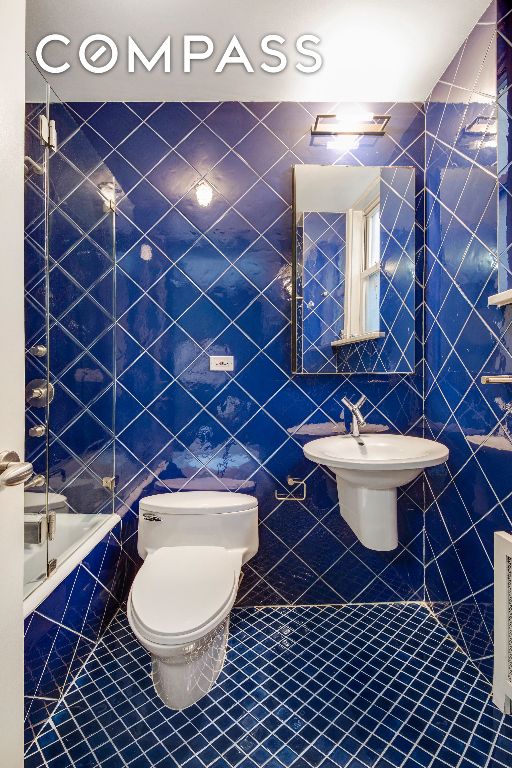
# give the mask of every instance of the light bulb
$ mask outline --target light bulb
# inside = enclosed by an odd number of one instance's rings
[[[374,118],[374,114],[369,112],[357,113],[346,112],[348,113],[336,115],[336,120],[342,130],[349,130],[362,124],[372,122]]]
[[[202,207],[207,207],[211,203],[213,195],[213,190],[211,186],[205,181],[201,181],[196,187],[196,196],[198,204]]]

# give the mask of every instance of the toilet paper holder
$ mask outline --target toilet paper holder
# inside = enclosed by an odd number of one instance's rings
[[[306,499],[307,491],[306,482],[302,480],[288,476],[287,481],[288,486],[302,486],[302,491],[301,495],[293,495],[283,494],[276,491],[274,493],[276,500],[283,501],[303,501]]]

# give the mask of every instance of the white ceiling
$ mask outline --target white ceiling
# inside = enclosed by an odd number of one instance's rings
[[[295,206],[298,211],[307,212],[317,211],[322,212],[345,212],[354,205],[370,186],[374,186],[380,175],[380,166],[348,166],[303,164],[295,166]]]
[[[385,101],[423,101],[472,27],[489,4],[489,0],[280,0],[107,0],[27,0],[27,51],[33,56],[38,41],[49,33],[65,34],[73,42],[67,47],[56,44],[48,48],[48,61],[61,64],[63,54],[72,65],[66,73],[46,76],[63,100],[215,100]],[[83,39],[92,33],[104,33],[117,42],[120,53],[116,67],[103,75],[90,74],[78,64],[77,50]],[[126,47],[127,35],[132,36],[150,59],[166,35],[171,35],[173,48],[172,73],[160,71],[128,73]],[[320,36],[324,66],[313,75],[300,74],[295,68],[294,44],[297,37],[305,32]],[[264,60],[259,47],[260,37],[271,32],[286,37],[290,63],[285,71],[272,75],[263,72],[259,65]],[[183,74],[181,41],[184,34],[207,34],[215,41],[215,53],[209,61],[194,62],[191,74]],[[232,34],[237,34],[254,66],[255,74],[249,74],[240,66],[228,66],[222,74],[215,74],[214,70]]]

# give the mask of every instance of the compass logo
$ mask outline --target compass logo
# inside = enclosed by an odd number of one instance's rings
[[[277,74],[289,66],[288,56],[283,47],[287,43],[286,38],[278,34],[266,34],[258,43],[263,60],[255,64],[249,56],[237,36],[233,35],[226,46],[219,51],[212,38],[205,34],[184,35],[178,42],[167,36],[153,53],[147,55],[132,36],[128,36],[126,44],[126,62],[129,73],[134,73],[138,67],[150,72],[159,64],[165,73],[171,72],[174,49],[178,47],[183,73],[191,73],[194,62],[211,60],[215,65],[214,73],[222,73],[227,67],[241,66],[249,73],[254,73],[256,66],[266,73]],[[109,36],[100,33],[96,33],[86,37],[78,46],[78,59],[81,67],[94,74],[103,74],[110,71],[117,65],[119,57],[119,45]],[[64,35],[56,33],[42,37],[36,48],[36,59],[39,66],[49,74],[61,74],[70,69],[71,65],[64,55],[61,60],[57,51],[59,46],[70,46],[73,42]],[[321,41],[317,34],[301,34],[293,43],[295,57],[294,68],[305,75],[315,73],[322,67],[323,59],[317,48]],[[52,53],[53,63],[49,63],[47,53]]]

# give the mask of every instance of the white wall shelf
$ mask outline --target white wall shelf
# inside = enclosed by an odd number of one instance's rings
[[[334,349],[343,346],[357,342],[360,342],[384,337],[385,333],[376,331],[356,336],[352,336],[347,338],[340,339],[331,343],[331,347]]]
[[[508,304],[512,304],[512,289],[511,289],[489,296],[488,301],[488,306],[504,306]]]

